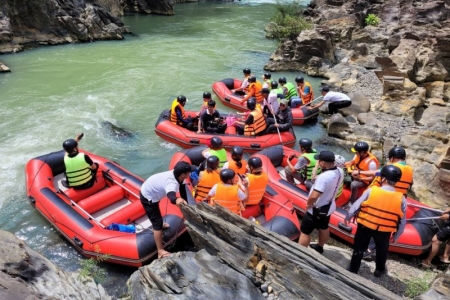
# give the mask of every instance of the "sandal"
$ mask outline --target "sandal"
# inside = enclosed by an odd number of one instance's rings
[[[434,267],[433,266],[432,264],[425,264],[421,261],[423,260],[418,259],[414,259],[413,262],[413,263],[417,265],[417,267],[418,267],[425,270],[430,270]]]
[[[450,260],[449,259],[445,259],[441,256],[439,256],[440,260],[440,262],[444,263],[445,264],[450,264]]]

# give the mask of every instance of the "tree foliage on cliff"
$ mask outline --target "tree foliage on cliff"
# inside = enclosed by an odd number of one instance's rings
[[[278,26],[272,28],[271,32],[273,37],[278,40],[282,41],[286,39],[293,39],[297,37],[302,30],[312,28],[312,23],[306,20],[303,16],[303,7],[296,1],[289,3],[278,1],[276,5],[276,14],[271,20]]]

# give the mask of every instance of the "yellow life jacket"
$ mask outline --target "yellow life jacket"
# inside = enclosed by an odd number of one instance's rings
[[[262,171],[261,174],[247,174],[247,179],[249,180],[248,195],[248,200],[245,205],[252,205],[259,204],[262,199],[263,196],[267,186],[267,184],[269,180],[268,176],[266,172]]]
[[[228,209],[233,213],[240,214],[241,210],[241,205],[240,201],[238,197],[239,187],[237,184],[231,185],[226,185],[221,182],[217,184],[215,196],[212,199],[212,205],[218,204]]]
[[[92,171],[89,165],[85,160],[85,153],[78,153],[75,157],[70,157],[67,155],[64,156],[65,170],[66,175],[69,186],[73,187],[82,185],[88,182],[93,178]]]
[[[248,136],[252,136],[256,135],[261,132],[265,131],[265,130],[267,126],[266,121],[262,112],[260,108],[254,108],[256,109],[250,112],[250,113],[253,117],[254,118],[253,123],[249,125],[245,125],[244,130],[244,135]]]
[[[175,99],[172,103],[171,107],[170,116],[170,121],[174,124],[181,126],[184,124],[177,118],[176,109],[178,107],[180,109],[183,119],[186,119],[184,107],[179,103],[177,99]]]
[[[357,219],[358,223],[374,230],[385,232],[396,232],[400,221],[403,216],[403,213],[401,209],[403,196],[402,193],[394,191],[387,191],[379,187],[372,187],[368,199],[362,203]]]
[[[199,181],[197,187],[196,186],[195,198],[197,202],[200,202],[204,200],[213,186],[218,183],[220,182],[220,169],[216,170],[214,170],[211,172],[204,171],[200,172]]]

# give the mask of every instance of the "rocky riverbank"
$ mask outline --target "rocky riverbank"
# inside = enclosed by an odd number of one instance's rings
[[[331,118],[326,117],[323,123],[327,127],[330,138],[340,145],[349,147],[359,140],[368,141],[380,160],[393,145],[401,145],[407,149],[407,162],[414,167],[414,183],[411,196],[438,207],[448,206],[450,197],[450,102],[450,25],[449,1],[407,0],[379,0],[375,1],[353,0],[313,0],[304,14],[315,24],[313,30],[304,30],[296,39],[283,42],[271,57],[271,61],[264,67],[269,70],[300,70],[314,76],[324,76],[334,89],[350,94],[353,102],[352,106]],[[379,26],[365,26],[365,19],[368,14],[374,14],[380,18]]]

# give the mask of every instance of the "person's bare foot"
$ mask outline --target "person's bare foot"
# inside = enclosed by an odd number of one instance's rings
[[[164,250],[160,251],[158,251],[158,259],[162,259],[163,258],[169,257],[171,253]]]

